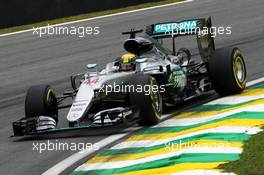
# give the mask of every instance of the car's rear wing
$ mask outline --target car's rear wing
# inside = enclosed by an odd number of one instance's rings
[[[212,36],[212,30],[211,17],[207,18],[209,19],[202,18],[198,19],[192,19],[180,21],[175,21],[160,23],[153,24],[146,27],[146,34],[150,36],[155,39],[166,38],[173,38],[181,36],[192,35],[196,35],[197,37],[197,42],[200,53],[202,58],[205,62],[209,57],[209,53],[210,55],[211,51],[215,50],[214,40]]]

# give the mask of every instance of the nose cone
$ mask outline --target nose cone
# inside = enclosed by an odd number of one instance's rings
[[[86,114],[90,107],[92,100],[94,96],[94,92],[93,87],[88,84],[84,83],[80,86],[80,87],[72,105],[69,112],[67,116],[67,120],[70,122],[77,121],[86,115]]]

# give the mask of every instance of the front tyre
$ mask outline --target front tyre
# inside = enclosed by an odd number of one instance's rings
[[[53,89],[48,85],[36,85],[38,86],[33,86],[29,88],[26,95],[25,106],[25,114],[26,118],[30,118],[40,116],[47,116],[52,117],[57,123],[58,119],[58,109],[56,96]]]
[[[159,123],[162,112],[162,97],[160,93],[158,84],[155,78],[149,75],[143,74],[136,74],[130,81],[130,85],[133,85],[135,88],[133,92],[129,91],[129,97],[131,105],[137,107],[139,111],[139,116],[141,120],[140,120],[139,124],[143,126],[150,126]]]
[[[224,96],[226,95],[237,94],[243,91],[244,90],[246,85],[247,79],[246,67],[245,62],[240,50],[239,49],[235,47],[236,48],[225,48],[217,49],[209,60],[209,74],[214,88],[217,93]]]

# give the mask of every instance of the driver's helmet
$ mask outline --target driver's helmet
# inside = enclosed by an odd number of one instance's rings
[[[130,71],[135,70],[135,61],[137,56],[136,55],[131,53],[126,53],[128,54],[124,54],[122,57],[121,55],[120,62],[120,71]]]

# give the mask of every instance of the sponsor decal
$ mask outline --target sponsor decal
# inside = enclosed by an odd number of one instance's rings
[[[92,79],[88,79],[84,81],[84,84],[89,85],[97,84],[99,81],[99,77]]]
[[[81,106],[85,106],[87,104],[85,103],[75,103],[71,106],[76,107]]]
[[[78,111],[82,111],[84,109],[82,108],[73,108],[72,107],[71,112]]]
[[[185,86],[186,82],[186,78],[183,72],[184,71],[178,70],[177,71],[173,71],[169,79],[169,82],[172,83],[173,83],[175,89],[176,88],[180,88]]]
[[[187,31],[198,28],[197,23],[200,20],[191,20],[187,21],[177,22],[172,22],[160,24],[156,24],[154,27],[154,34],[163,33],[172,32],[176,32]]]

